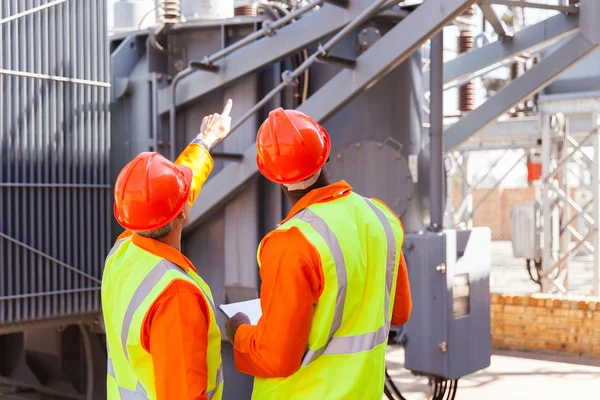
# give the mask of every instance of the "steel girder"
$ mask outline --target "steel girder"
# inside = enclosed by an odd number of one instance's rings
[[[538,146],[538,140],[542,139],[539,117],[535,117],[515,118],[511,118],[491,124],[480,131],[455,150],[462,152],[489,150],[500,150],[508,148],[515,149],[526,149]],[[569,127],[571,135],[577,141],[589,134],[596,126],[589,118],[580,116],[570,118],[569,123]]]
[[[444,84],[463,79],[476,72],[536,47],[542,46],[574,33],[579,29],[579,22],[577,16],[564,15],[560,14],[547,19],[515,33],[510,39],[491,43],[481,48],[464,53],[456,58],[445,63],[444,68]],[[423,77],[423,87],[425,91],[429,91],[429,77],[426,72]]]
[[[498,36],[500,40],[504,40],[508,38],[513,35],[508,33],[507,28],[504,22],[500,19],[487,0],[482,0],[479,5],[484,17],[490,24],[493,28],[495,32]]]
[[[372,0],[355,0],[348,2],[347,7],[343,9],[334,5],[326,4],[317,11],[311,13],[281,28],[271,37],[266,36],[235,51],[224,58],[213,64],[218,67],[217,71],[198,70],[182,79],[178,85],[176,96],[176,107],[180,107],[192,102],[204,95],[263,68],[305,48],[342,28],[353,20],[367,7],[371,4]],[[160,115],[168,113],[172,102],[172,86],[160,90],[158,98],[158,111]]]
[[[444,140],[444,151],[448,152],[457,148],[480,130],[493,122],[520,101],[540,90],[552,82],[563,72],[593,52],[599,46],[589,41],[583,34],[577,33],[554,52],[545,58],[533,68],[515,80],[475,110],[465,116],[445,131]]]
[[[323,123],[337,111],[359,94],[370,87],[400,64],[430,38],[468,7],[476,0],[428,0],[420,6],[358,57],[354,68],[343,70],[311,96],[297,109],[309,115],[318,122]],[[198,224],[212,212],[237,193],[258,171],[256,163],[256,148],[253,144],[245,152],[241,162],[231,163],[206,183],[195,206],[191,211],[189,221],[186,227],[186,232]],[[287,35],[280,35],[285,43],[293,38]],[[310,20],[318,14],[311,17],[305,19]]]

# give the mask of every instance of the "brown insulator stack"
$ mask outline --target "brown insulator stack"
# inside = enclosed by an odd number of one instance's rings
[[[239,16],[256,16],[256,13],[252,5],[243,5],[245,6],[236,7],[234,10],[234,14],[236,17]]]
[[[475,108],[475,85],[473,81],[470,81],[459,87],[458,94],[458,108],[461,113],[467,113],[471,111]],[[474,33],[471,27],[466,25],[461,28],[458,38],[457,49],[458,55],[472,50],[474,43]],[[461,16],[470,21],[476,14],[476,7],[471,5]]]
[[[539,99],[539,92],[536,92],[533,97],[532,100],[532,107],[534,111],[537,111]],[[537,55],[535,55],[532,60],[532,69],[539,61],[539,56]]]
[[[521,75],[523,74],[524,64],[518,61],[515,61],[515,62],[511,64],[510,71],[510,77],[511,81],[516,79]]]
[[[177,23],[181,21],[181,0],[166,0],[161,3],[163,11],[163,22],[166,24],[173,24]]]

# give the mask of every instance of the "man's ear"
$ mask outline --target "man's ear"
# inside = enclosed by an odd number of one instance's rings
[[[190,210],[191,208],[188,202],[178,217],[179,218],[183,220],[181,221],[185,224],[189,218]]]

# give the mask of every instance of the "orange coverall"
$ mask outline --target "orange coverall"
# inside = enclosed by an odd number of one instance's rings
[[[309,333],[315,307],[323,290],[324,277],[318,252],[296,227],[285,231],[275,231],[266,240],[258,257],[261,263],[260,275],[262,282],[260,298],[263,315],[256,326],[246,324],[239,326],[234,339],[234,354],[236,367],[241,372],[261,378],[274,378],[291,376],[301,365],[301,360],[307,347]],[[392,325],[402,325],[408,320],[412,306],[406,265],[403,254],[400,259],[392,318]],[[293,207],[284,222],[299,211],[313,204],[330,201],[350,194],[352,189],[344,180],[321,188],[312,190],[297,203]]]
[[[183,280],[174,280],[155,301],[144,319],[141,337],[142,346],[151,354],[153,360],[157,400],[191,399],[196,400],[207,400],[206,392],[207,382],[207,356],[208,332],[210,316],[208,303],[199,288],[195,285]],[[194,172],[189,201],[192,206],[214,165],[211,155],[199,144],[189,144],[174,163],[188,167]],[[144,250],[173,262],[184,270],[197,271],[192,262],[177,250],[156,240],[133,234],[132,242]],[[132,236],[132,231],[125,231],[117,240]]]

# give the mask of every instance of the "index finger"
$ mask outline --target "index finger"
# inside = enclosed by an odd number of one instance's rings
[[[222,117],[228,117],[232,108],[232,100],[230,99],[228,99],[222,113]]]

